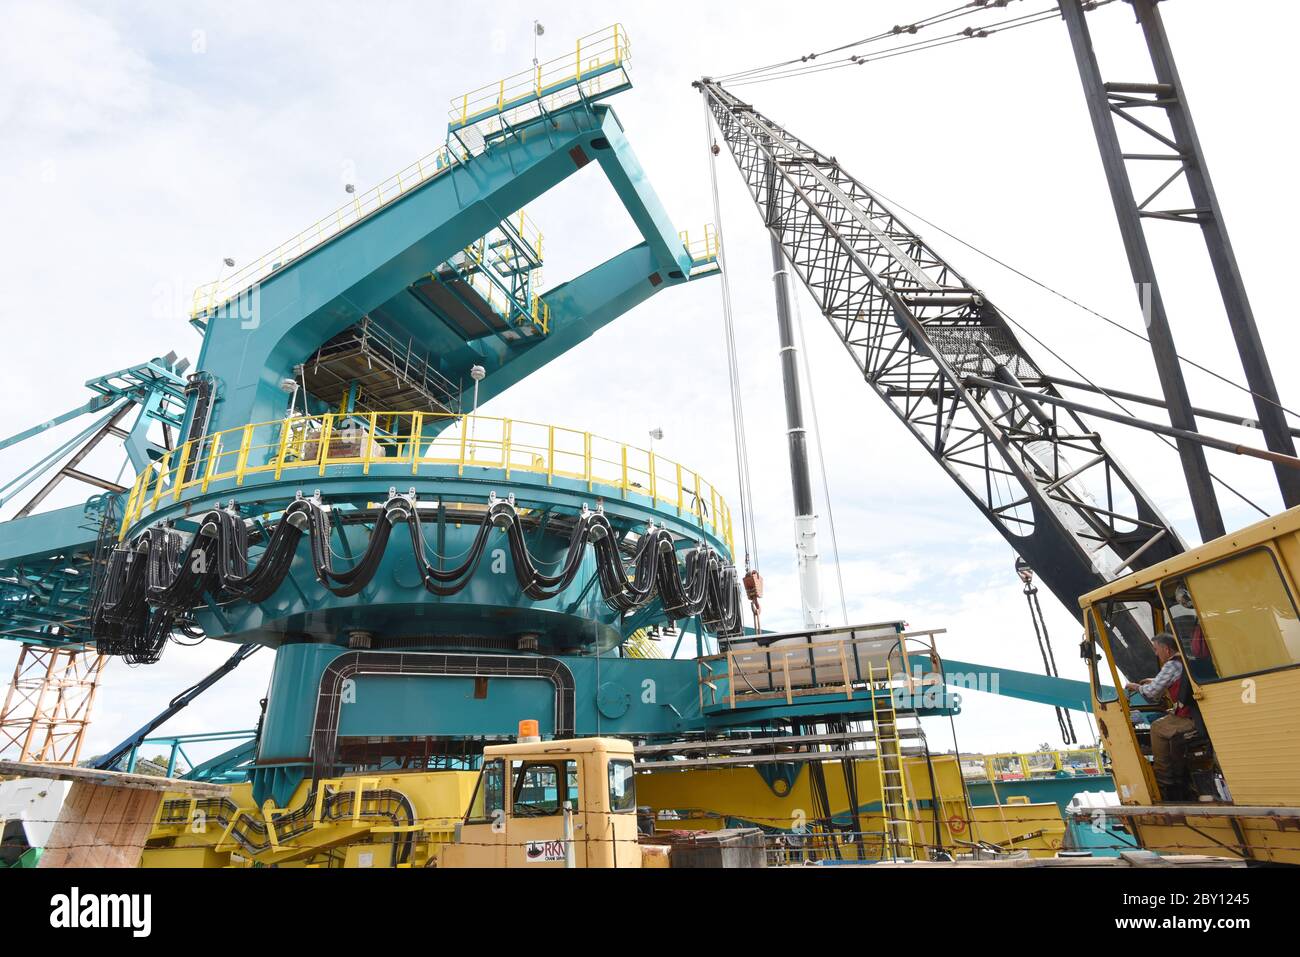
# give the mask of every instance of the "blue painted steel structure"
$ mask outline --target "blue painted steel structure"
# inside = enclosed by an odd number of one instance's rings
[[[650,296],[716,270],[715,251],[692,251],[673,226],[606,98],[626,88],[626,38],[615,30],[613,58],[592,68],[584,55],[570,77],[538,88],[532,101],[504,101],[450,123],[448,146],[395,191],[337,217],[337,227],[277,254],[248,284],[206,289],[193,318],[204,338],[194,374],[135,396],[145,422],[162,421],[199,454],[166,478],[181,485],[219,455],[205,437],[255,423],[326,410],[315,379],[327,346],[363,324],[380,329],[386,341],[420,343],[426,380],[441,385],[436,405],[403,399],[392,411],[440,414],[464,408],[474,366],[486,372],[476,397],[484,402],[571,349]],[[283,793],[314,760],[312,742],[326,667],[347,655],[478,655],[484,675],[380,676],[357,679],[357,702],[343,709],[335,730],[342,739],[384,737],[490,738],[512,734],[521,715],[551,714],[548,731],[677,734],[702,722],[692,663],[618,658],[617,646],[634,627],[665,619],[654,603],[627,619],[601,601],[590,554],[572,585],[547,601],[531,601],[501,566],[509,556],[491,540],[489,556],[462,591],[445,597],[421,588],[410,555],[390,548],[372,582],[359,594],[341,599],[321,586],[300,554],[276,593],[261,602],[208,603],[193,614],[209,637],[279,646],[254,773],[261,793]],[[137,507],[115,537],[127,541],[155,523],[194,533],[196,515],[231,501],[248,521],[255,541],[299,493],[319,494],[337,519],[330,547],[344,564],[363,549],[371,527],[366,512],[393,487],[413,491],[445,557],[465,549],[476,515],[493,494],[512,495],[531,521],[529,549],[539,562],[556,562],[566,547],[566,519],[600,504],[620,538],[632,541],[650,523],[669,530],[684,548],[703,540],[728,557],[729,544],[692,514],[629,485],[612,491],[591,480],[480,467],[420,467],[385,460],[310,474],[292,470],[254,471],[277,453],[272,447],[241,455],[240,474],[183,497],[157,482],[147,514]],[[15,571],[5,612],[48,641],[66,640],[68,621],[84,617],[96,556],[111,517],[127,511],[126,497],[110,489],[93,517],[80,508],[40,514],[0,525],[0,563]],[[641,241],[543,294],[535,286],[543,248],[528,232],[523,207],[589,164],[601,170],[641,235]],[[74,605],[59,604],[60,586],[23,580],[34,561],[57,567],[75,550],[81,584]],[[554,662],[570,712],[555,712],[556,685],[492,672],[504,661]],[[121,436],[136,472],[170,457],[134,430]],[[112,408],[124,376],[118,373],[89,383],[98,396],[64,418]],[[359,379],[342,383],[342,412],[352,411],[362,392]]]
[[[179,428],[185,400],[183,375],[189,363],[172,354],[89,380],[84,384],[95,394],[87,402],[0,442],[0,450],[18,445],[78,419],[102,414],[0,487],[0,507],[18,501],[31,486],[38,488],[12,518],[0,523],[0,637],[47,646],[80,645],[88,639],[87,617],[97,545],[121,514],[120,497],[113,483],[82,472],[76,466],[105,437],[122,441],[133,476],[166,452],[165,438]],[[106,490],[82,503],[45,511],[34,511],[64,478],[89,483]],[[133,412],[135,419],[123,427]]]

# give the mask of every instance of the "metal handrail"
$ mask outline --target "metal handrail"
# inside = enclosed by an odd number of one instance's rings
[[[692,239],[690,230],[683,230],[679,232],[679,237],[691,258],[692,263],[698,264],[712,262],[718,258],[720,243],[716,228],[713,223],[705,223],[701,233]]]
[[[517,317],[530,321],[544,334],[549,332],[549,307],[538,294],[542,286],[543,235],[523,209],[508,218],[482,238],[468,246],[449,261],[462,280],[472,287],[497,314],[511,322]],[[516,242],[526,247],[539,265],[527,271],[527,282],[522,290],[506,288],[505,277],[514,269],[513,256],[504,255],[501,249],[506,248],[517,254]],[[459,269],[458,264],[471,265],[476,268]],[[522,292],[524,300],[517,299],[516,292]]]
[[[588,488],[643,495],[708,528],[734,552],[730,511],[718,490],[697,473],[659,455],[583,431],[523,420],[447,413],[405,412],[330,413],[318,416],[298,416],[223,430],[179,445],[142,471],[128,492],[119,540],[143,517],[169,505],[206,493],[211,483],[233,479],[241,487],[250,477],[269,474],[273,480],[306,472],[324,477],[332,468],[360,467],[364,476],[375,466],[399,466],[414,477],[425,466],[454,466],[460,476],[475,468],[504,470],[507,482],[514,472],[544,475],[548,485],[557,477],[585,482]]]
[[[571,101],[563,96],[564,92],[580,83],[622,66],[630,57],[630,47],[625,29],[618,23],[578,39],[573,53],[558,57],[453,98],[448,114],[450,131],[471,126],[527,104],[536,103],[542,111],[551,112],[558,107],[571,105]]]
[[[194,294],[190,317],[197,317],[209,312],[250,288],[276,270],[338,235],[357,222],[418,186],[444,172],[467,157],[455,155],[444,145],[365,192],[354,195],[353,199],[256,260],[241,267],[230,275],[199,286]]]
[[[1101,749],[1094,747],[1026,752],[1012,752],[993,754],[960,754],[960,762],[962,766],[978,763],[982,766],[978,774],[968,774],[963,766],[963,775],[968,780],[985,780],[995,782],[1033,779],[1073,771],[1087,776],[1105,774],[1105,767]],[[1087,764],[1069,763],[1065,758],[1071,755],[1087,757]],[[1009,764],[1019,768],[1019,772],[994,769],[999,764]],[[1046,759],[1046,763],[1034,764],[1034,759]]]

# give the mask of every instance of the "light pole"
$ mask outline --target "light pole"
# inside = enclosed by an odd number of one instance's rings
[[[473,390],[472,408],[470,420],[470,455],[472,460],[475,456],[475,446],[474,441],[476,430],[476,418],[478,399],[479,383],[485,378],[486,370],[482,365],[474,364],[470,370],[470,376],[474,383]]]
[[[223,257],[221,267],[218,272],[216,279],[212,285],[207,308],[209,308],[218,303],[221,290],[220,284],[226,268],[232,268],[236,265],[232,257]]]

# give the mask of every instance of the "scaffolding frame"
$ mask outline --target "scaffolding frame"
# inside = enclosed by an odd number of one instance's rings
[[[0,717],[0,758],[62,766],[77,766],[106,658],[94,649],[81,646],[55,648],[23,644]]]

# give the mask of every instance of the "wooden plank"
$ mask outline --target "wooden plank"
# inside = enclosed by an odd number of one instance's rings
[[[68,861],[68,866],[83,866],[96,868],[108,866],[109,854],[104,846],[105,840],[103,832],[107,831],[110,835],[117,829],[113,817],[116,804],[125,799],[126,791],[84,781],[73,783],[73,788],[86,788],[92,790],[92,797],[88,813],[79,821],[69,821],[69,834],[66,842]]]
[[[188,780],[76,767],[52,766],[40,763],[0,760],[0,777],[32,777],[56,780],[85,781],[114,787],[196,794],[211,796],[229,796],[230,786]]]
[[[129,812],[119,829],[114,844],[123,858],[117,866],[130,867],[139,866],[145,844],[152,830],[157,813],[163,799],[162,792],[135,790],[130,792],[130,805]]]
[[[58,818],[44,849],[40,866],[56,867],[66,866],[67,854],[66,845],[70,840],[71,832],[62,826],[65,820],[78,821],[84,819],[94,796],[93,788],[78,788],[74,785],[66,796]]]

